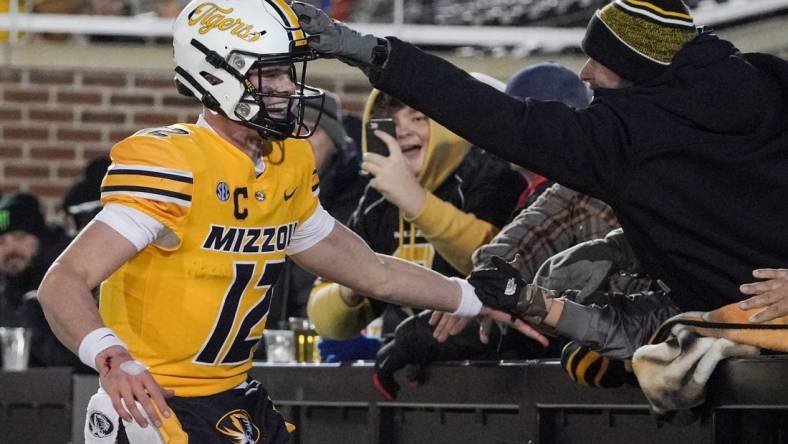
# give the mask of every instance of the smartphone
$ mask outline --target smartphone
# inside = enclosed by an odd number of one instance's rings
[[[396,131],[393,119],[389,118],[374,118],[368,120],[367,127],[367,151],[385,156],[389,156],[389,151],[387,146],[383,140],[377,137],[374,133],[375,130],[381,130],[396,138]]]

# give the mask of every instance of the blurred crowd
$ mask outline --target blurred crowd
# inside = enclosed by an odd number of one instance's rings
[[[468,0],[462,1],[438,0],[404,0],[403,18],[405,23],[419,24],[494,26],[584,26],[595,10],[605,4],[606,0]],[[52,14],[83,14],[119,16],[152,15],[173,19],[187,2],[183,0],[20,0],[20,10]],[[348,22],[387,23],[394,19],[395,2],[391,0],[312,0],[307,2],[319,7],[335,19]],[[700,5],[704,0],[695,0],[686,2],[692,9]],[[2,0],[0,4],[0,11],[8,10],[9,0]],[[705,0],[710,3],[724,3],[728,0]]]
[[[403,0],[402,19],[405,24],[460,26],[582,27],[599,7],[605,4],[604,0]],[[19,0],[20,10],[48,14],[82,14],[104,16],[141,16],[167,18],[174,18],[186,4],[187,0]],[[359,23],[390,23],[395,20],[395,0],[309,0],[305,2],[321,8],[336,20]],[[62,41],[76,38],[78,42],[121,44],[160,43],[169,44],[170,38],[112,34],[86,35],[51,33],[40,33],[33,37],[51,41]],[[508,48],[500,46],[492,48],[463,47],[466,56],[478,51],[502,54],[511,49],[516,57],[539,50],[524,42],[522,47]],[[729,0],[694,0],[685,2],[690,8],[727,2]],[[0,13],[8,11],[10,0],[0,0]],[[0,30],[0,41],[7,40],[8,33]]]

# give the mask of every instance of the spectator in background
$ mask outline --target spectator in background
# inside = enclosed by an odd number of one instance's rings
[[[567,68],[555,62],[547,62],[525,67],[511,76],[506,83],[505,92],[511,96],[524,100],[529,97],[538,100],[561,102],[576,109],[585,109],[591,101],[591,90],[579,79],[578,75]],[[548,188],[553,184],[550,180],[523,167],[513,165],[527,180],[528,186],[519,197],[517,205],[517,210],[529,207]]]
[[[133,15],[132,3],[128,0],[89,0],[90,11],[89,12],[94,15],[119,16],[128,16]]]
[[[39,204],[35,196],[25,193],[8,195],[0,204],[0,231],[6,231],[0,237],[0,279],[4,288],[0,300],[0,317],[4,325],[15,324],[32,329],[32,343],[29,366],[66,366],[75,368],[79,372],[91,371],[53,335],[36,296],[36,291],[46,270],[70,241],[72,236],[82,229],[100,210],[100,184],[110,160],[106,157],[93,160],[87,165],[81,178],[66,191],[62,205],[69,229],[65,230],[58,226],[47,226],[39,209]],[[8,229],[2,229],[3,221],[8,224]]]
[[[87,7],[87,0],[35,0],[32,4],[32,11],[36,13],[49,14],[83,14]],[[63,33],[42,33],[38,36],[46,40],[55,41],[63,41],[71,39],[72,35]]]
[[[78,360],[53,335],[44,317],[36,297],[36,291],[47,269],[71,239],[60,226],[47,226],[41,212],[38,199],[32,194],[19,192],[7,195],[0,201],[0,325],[24,326],[32,330],[32,342],[29,366],[69,366],[84,370]]]
[[[345,21],[362,6],[368,2],[365,0],[307,0],[307,2],[317,8],[319,8],[326,12],[331,18],[341,21]],[[391,5],[389,5],[389,9],[391,9]]]
[[[360,2],[360,0],[329,0],[328,2],[330,10],[328,10],[331,17],[337,20],[342,21],[347,21],[356,8]]]
[[[19,323],[18,311],[23,302],[25,293],[37,289],[48,267],[66,246],[71,239],[60,226],[47,226],[37,198],[32,194],[24,192],[16,192],[4,196],[0,202],[0,318],[4,324]]]
[[[175,18],[188,1],[182,0],[155,0],[153,6],[153,10],[157,16],[165,18]]]
[[[349,227],[367,241],[373,250],[417,263],[448,276],[462,276],[471,269],[470,254],[495,234],[511,212],[518,194],[523,187],[523,180],[501,160],[484,154],[417,111],[374,89],[365,106],[364,123],[373,117],[393,117],[396,127],[396,139],[378,131],[372,135],[363,128],[362,149],[365,153],[362,168],[373,176],[349,223]],[[308,307],[309,316],[321,336],[333,339],[346,339],[355,335],[377,316],[383,315],[383,334],[390,333],[404,319],[414,313],[411,309],[374,301],[337,284],[322,282],[313,290]],[[385,141],[390,153],[388,157],[366,151],[371,137],[379,137]]]
[[[24,293],[36,288],[41,276],[36,276],[32,269],[33,263],[42,244],[41,238],[46,229],[44,220],[38,200],[34,195],[25,193],[14,193],[4,196],[0,202],[0,323],[9,325],[17,322],[16,312],[21,305]]]
[[[88,12],[93,15],[108,16],[132,16],[136,14],[136,4],[131,0],[88,0]],[[145,39],[142,37],[126,35],[99,35],[97,34],[88,36],[90,42],[95,43],[144,43]]]
[[[367,182],[359,173],[361,160],[361,154],[360,149],[348,135],[344,123],[345,119],[340,98],[335,94],[326,92],[323,108],[323,113],[315,133],[309,139],[315,159],[317,171],[320,181],[320,200],[325,209],[338,220],[347,221],[355,208]],[[305,107],[305,121],[314,124],[318,117],[318,111],[313,103]]]
[[[308,140],[315,158],[316,168],[320,183],[319,199],[323,208],[337,220],[346,222],[355,208],[367,182],[359,173],[360,167],[360,151],[356,144],[348,136],[342,123],[343,119],[342,105],[339,96],[325,90],[325,98],[321,116],[318,103],[305,103],[304,121],[313,128],[319,116],[319,123]],[[316,277],[300,268],[288,258],[285,267],[274,290],[277,297],[273,298],[268,320],[269,325],[287,328],[285,324],[289,316],[305,317],[308,298]]]
[[[80,179],[71,186],[65,193],[61,207],[66,216],[67,229],[74,235],[85,227],[101,209],[100,194],[100,188],[101,182],[111,162],[107,156],[94,159],[86,166]]]

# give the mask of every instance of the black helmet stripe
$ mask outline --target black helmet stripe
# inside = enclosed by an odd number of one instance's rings
[[[193,76],[180,66],[176,66],[174,70],[178,74],[200,93],[200,97],[197,98],[206,106],[210,109],[224,114],[219,103],[212,94],[205,89]]]
[[[287,16],[282,10],[275,0],[265,0],[276,11],[277,15],[281,18],[287,32],[288,37],[291,41],[294,39],[292,30],[300,29],[300,26],[296,26],[291,22]]]

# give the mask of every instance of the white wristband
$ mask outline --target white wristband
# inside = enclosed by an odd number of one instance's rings
[[[474,317],[479,314],[483,305],[476,295],[474,287],[466,280],[454,277],[449,279],[459,284],[461,291],[461,298],[459,306],[452,314],[452,315],[464,317]]]
[[[79,344],[78,353],[81,362],[97,371],[95,360],[97,355],[106,349],[112,346],[118,345],[126,349],[128,349],[125,343],[118,338],[112,330],[106,327],[102,327],[94,330],[86,335]]]

